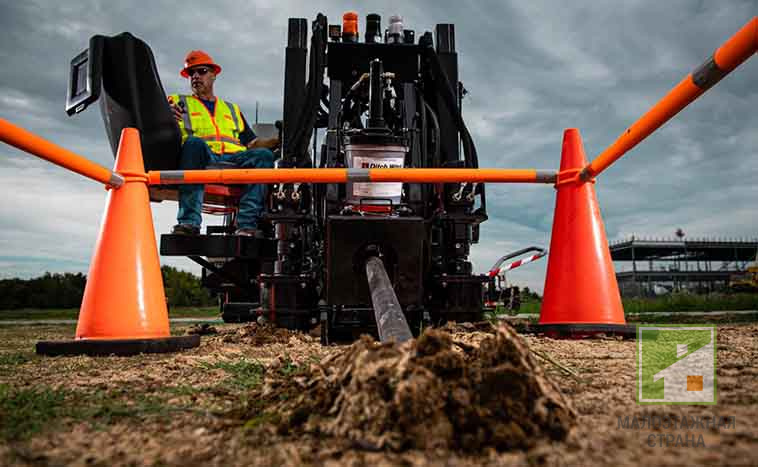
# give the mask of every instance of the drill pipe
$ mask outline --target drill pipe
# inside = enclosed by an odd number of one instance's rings
[[[380,340],[382,342],[394,341],[400,343],[411,339],[412,335],[409,327],[394,291],[390,282],[382,261],[374,255],[366,260],[365,267]]]

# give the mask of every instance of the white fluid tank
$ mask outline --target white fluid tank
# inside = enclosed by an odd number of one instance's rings
[[[389,136],[360,135],[349,138],[349,142],[345,146],[346,157],[348,168],[359,169],[390,168],[403,168],[406,155],[408,148],[400,143],[396,138]],[[380,183],[360,182],[348,182],[346,186],[347,194],[347,201],[352,204],[390,204],[396,205],[401,202],[402,190],[402,182],[384,182]]]

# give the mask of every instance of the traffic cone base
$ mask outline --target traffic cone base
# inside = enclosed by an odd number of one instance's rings
[[[605,336],[608,337],[618,336],[627,339],[634,339],[636,335],[637,326],[625,324],[624,325],[612,324],[537,324],[527,326],[524,333],[544,335],[556,339],[580,339]]]
[[[634,326],[627,326],[605,232],[593,183],[586,181],[577,180],[558,183],[549,257],[539,324],[535,331],[551,334],[557,337],[585,337],[597,334],[633,333]],[[582,169],[587,164],[579,130],[567,129],[564,133],[560,171],[565,172]]]
[[[109,354],[124,355],[175,351],[199,345],[199,336],[171,337],[168,316],[146,180],[138,130],[126,127],[122,132],[114,171],[123,175],[126,182],[120,187],[109,191],[100,230],[88,274],[75,336],[76,340],[56,342],[39,342],[36,348],[38,355],[72,355],[76,354],[105,355]]]
[[[136,355],[142,353],[168,353],[196,347],[200,345],[200,335],[188,335],[186,336],[173,336],[165,338],[137,339],[84,339],[64,341],[41,341],[36,344],[36,353],[40,355],[53,356],[78,355],[103,356],[111,355],[120,356]]]

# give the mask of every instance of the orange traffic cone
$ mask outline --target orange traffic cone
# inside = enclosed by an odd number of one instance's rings
[[[635,328],[626,324],[618,287],[593,183],[581,181],[577,178],[564,181],[559,177],[549,257],[538,331],[552,336],[583,337],[601,333],[634,336]],[[577,129],[566,129],[564,134],[560,172],[578,171],[587,164],[580,134]]]
[[[109,190],[105,212],[89,271],[75,336],[77,340],[38,342],[36,348],[38,354],[51,355],[69,355],[82,354],[95,355],[151,353],[167,352],[199,346],[199,335],[171,337],[166,302],[157,249],[142,156],[139,133],[135,128],[125,128],[122,133],[114,170],[124,176],[126,181],[120,188]]]

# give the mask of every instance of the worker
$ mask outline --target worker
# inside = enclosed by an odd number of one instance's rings
[[[214,93],[214,83],[222,68],[206,53],[200,50],[193,50],[187,54],[181,75],[189,80],[193,95],[169,95],[168,99],[181,132],[182,142],[180,170],[206,169],[209,164],[223,163],[233,168],[273,168],[274,156],[271,149],[279,145],[279,137],[267,138],[257,137],[236,104],[218,98]],[[200,233],[201,217],[204,189],[204,185],[187,184],[179,186],[179,208],[177,216],[178,224],[173,227],[172,233],[182,235],[196,235]],[[265,186],[258,184],[245,185],[239,203],[236,235],[261,237],[258,222],[263,209]]]

